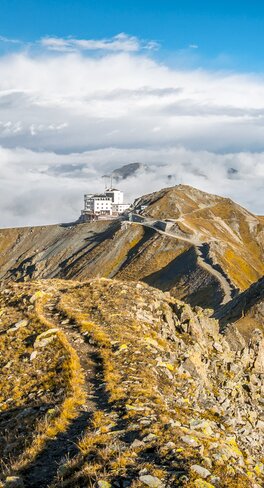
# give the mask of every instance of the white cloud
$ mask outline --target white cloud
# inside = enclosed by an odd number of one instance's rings
[[[158,45],[155,41],[151,41],[143,42],[135,36],[130,36],[124,33],[121,33],[111,38],[95,40],[96,39],[78,39],[70,37],[66,38],[49,37],[45,37],[40,40],[41,45],[50,50],[64,52],[73,52],[78,50],[91,51],[101,50],[106,51],[112,51],[137,52],[143,49],[152,50],[157,49]]]
[[[122,182],[121,187],[125,192],[127,201],[131,201],[138,196],[164,187],[182,183],[191,185],[206,191],[229,197],[260,214],[263,210],[264,154],[234,153],[222,155],[204,151],[192,151],[182,147],[161,147],[159,148],[107,148],[63,155],[55,154],[51,152],[36,152],[24,149],[8,149],[0,148],[0,176],[2,187],[0,196],[1,226],[26,225],[38,225],[49,223],[72,221],[77,219],[83,204],[83,194],[95,190],[102,191],[104,187],[102,175],[123,164],[142,160],[149,165],[149,172],[143,171],[138,175]]]
[[[82,194],[100,187],[102,174],[125,163],[140,161],[151,165],[152,172],[139,178],[126,181],[123,186],[131,199],[138,195],[167,185],[187,183],[208,191],[229,196],[257,213],[263,213],[264,195],[264,80],[262,76],[231,73],[173,69],[148,57],[147,44],[133,37],[120,35],[107,41],[86,41],[97,50],[103,45],[100,58],[75,45],[77,39],[51,39],[43,51],[33,54],[22,52],[0,57],[0,176],[2,184],[0,202],[0,225],[23,225],[72,220],[77,217],[82,203]],[[66,52],[48,51],[57,43],[58,49]]]
[[[18,40],[19,39],[14,39],[8,38],[4,36],[0,35],[0,42],[6,43],[17,44],[22,44],[22,41]]]

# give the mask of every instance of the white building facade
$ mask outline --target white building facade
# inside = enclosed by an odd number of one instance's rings
[[[122,191],[115,189],[108,189],[105,191],[105,195],[108,197],[110,197],[114,205],[115,204],[125,204],[123,203],[124,197],[124,195]]]
[[[113,218],[121,214],[127,210],[131,205],[124,203],[124,196],[123,192],[117,189],[113,188],[105,189],[105,192],[101,194],[88,194],[84,195],[84,211],[82,209],[81,220],[93,220],[107,218]]]
[[[95,195],[91,194],[86,194],[84,197],[84,210],[95,214],[98,213],[98,214],[102,213],[111,214],[112,205],[112,201],[110,197],[108,197],[104,194],[99,194]]]

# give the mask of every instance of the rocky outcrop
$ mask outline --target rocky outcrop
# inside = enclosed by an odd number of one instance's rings
[[[258,323],[261,328],[264,322],[264,277],[263,277],[255,283],[254,283],[244,292],[240,294],[231,301],[226,305],[220,308],[215,314],[215,316],[219,321],[222,327],[223,327],[230,323],[236,322],[246,317],[249,322],[251,319],[256,321],[256,325]]]
[[[50,280],[12,286],[3,293],[2,309],[14,303],[22,315],[14,324],[18,324],[29,311],[33,327],[40,319],[50,328],[33,339],[38,362],[43,354],[48,354],[56,344],[54,338],[64,331],[86,371],[81,411],[71,412],[73,428],[52,439],[52,431],[48,423],[49,439],[45,448],[22,469],[10,473],[23,481],[26,486],[38,486],[42,475],[42,486],[64,487],[69,486],[83,487],[96,482],[100,486],[157,486],[170,488],[175,486],[227,488],[237,486],[245,488],[261,488],[264,482],[263,447],[264,434],[263,391],[264,342],[262,330],[256,329],[251,332],[250,339],[246,341],[234,324],[220,335],[218,321],[209,317],[210,312],[195,308],[145,284],[105,279],[95,279],[85,283]],[[12,337],[27,337],[25,326],[9,328],[6,323],[6,330],[12,329]],[[71,444],[71,434],[76,448],[66,456]],[[62,426],[58,408],[56,426]],[[35,450],[41,444],[36,437]],[[79,434],[79,440],[74,437],[76,428]],[[4,336],[8,342],[9,335],[6,331]],[[69,387],[64,405],[71,391]],[[31,361],[29,354],[25,365]],[[10,363],[8,374],[13,370]],[[50,469],[45,470],[47,461]],[[16,375],[16,384],[20,377]]]

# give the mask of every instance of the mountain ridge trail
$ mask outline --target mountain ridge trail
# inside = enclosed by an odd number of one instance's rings
[[[153,222],[148,220],[144,221],[124,221],[131,225],[135,224],[150,228],[154,230],[160,234],[177,239],[190,244],[194,246],[197,256],[197,261],[199,265],[217,279],[220,284],[222,290],[224,295],[222,300],[221,305],[228,303],[232,298],[232,289],[229,282],[224,274],[217,270],[207,261],[205,259],[203,255],[203,247],[205,243],[201,242],[198,237],[194,237],[193,239],[180,235],[175,232],[170,232],[159,229],[155,226],[155,222],[157,222],[156,218]],[[159,220],[159,222],[166,224],[166,220]],[[138,214],[133,214],[132,217],[133,219],[133,216]],[[190,229],[192,227],[188,226]],[[177,223],[177,220],[174,221]]]
[[[79,450],[77,443],[88,428],[91,428],[91,424],[93,413],[99,408],[103,410],[109,410],[109,406],[107,393],[102,388],[104,384],[103,379],[103,374],[101,361],[96,347],[90,344],[85,335],[80,331],[80,327],[75,320],[68,318],[65,313],[59,309],[60,299],[60,295],[56,294],[51,298],[49,298],[43,307],[42,312],[43,314],[55,328],[62,330],[67,337],[67,339],[78,355],[85,379],[84,389],[86,396],[86,400],[79,410],[78,416],[72,420],[67,430],[58,434],[55,438],[48,441],[44,448],[30,465],[21,471],[22,476],[25,488],[48,488],[57,477],[61,463],[64,463],[66,459],[72,459],[78,454]]]

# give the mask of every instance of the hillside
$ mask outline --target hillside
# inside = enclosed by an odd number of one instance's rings
[[[57,280],[50,280],[8,285],[0,294],[1,316],[1,412],[0,422],[2,473],[2,487],[83,487],[92,486],[100,488],[121,487],[161,487],[186,486],[192,488],[261,488],[264,482],[263,459],[263,429],[264,423],[262,399],[264,363],[263,333],[253,330],[248,342],[231,339],[241,337],[239,331],[233,329],[233,335],[219,335],[217,321],[209,318],[207,314],[145,284],[103,279],[95,279],[85,283]]]
[[[215,317],[219,320],[222,329],[233,322],[246,339],[248,337],[253,329],[258,328],[264,332],[264,276],[261,279],[252,285],[245,291],[223,306],[215,313]]]
[[[143,205],[147,207],[141,213],[141,222],[128,222],[116,221],[87,223],[83,224],[11,229],[0,230],[0,279],[6,283],[13,281],[25,281],[29,279],[56,278],[85,280],[94,277],[116,278],[120,279],[142,281],[195,305],[217,309],[220,305],[229,301],[240,291],[244,291],[264,274],[264,225],[263,218],[255,216],[230,200],[203,192],[187,186],[178,185],[140,198],[134,203],[134,212]],[[172,220],[169,231],[163,232],[155,226],[155,220]]]
[[[264,231],[263,218],[254,215],[229,199],[206,193],[191,187],[181,185],[167,189],[143,197],[137,201],[136,206],[147,205],[144,215],[157,219],[175,219],[178,227],[189,236],[196,236],[200,242],[210,243],[210,252],[213,260],[223,268],[233,282],[240,290],[244,290],[264,274]]]

